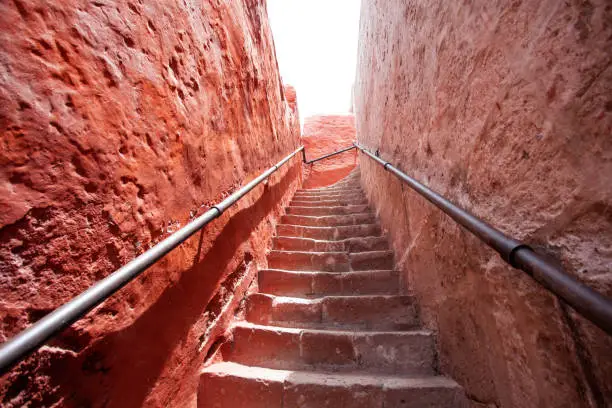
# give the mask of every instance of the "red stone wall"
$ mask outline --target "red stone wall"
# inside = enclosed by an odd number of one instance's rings
[[[612,138],[612,24],[612,7],[605,1],[446,2],[379,0],[363,2],[355,101],[358,140],[417,179],[507,233],[532,244],[560,260],[567,270],[603,293],[612,296]],[[612,339],[575,313],[521,272],[509,267],[492,251],[368,158],[360,157],[362,182],[391,238],[408,286],[418,295],[426,323],[438,332],[441,370],[457,379],[465,388],[475,407],[604,407],[612,402]]]
[[[0,333],[0,342],[18,332],[182,226],[299,146],[299,122],[284,98],[264,0],[180,2],[106,1],[41,1],[17,0],[0,4]],[[300,158],[296,158],[217,220],[42,349],[36,355],[0,379],[0,404],[4,407],[31,406],[101,407],[194,406],[198,372],[212,344],[221,334],[258,266],[265,266],[265,253],[277,217],[301,181]]]
[[[354,115],[324,115],[308,117],[304,119],[304,127],[301,140],[306,149],[307,160],[314,159],[352,145],[355,139],[355,128]],[[356,164],[356,152],[352,150],[314,163],[305,167],[304,188],[315,188],[330,185],[347,176]]]

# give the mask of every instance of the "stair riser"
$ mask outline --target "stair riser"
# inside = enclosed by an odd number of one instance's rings
[[[309,189],[300,189],[300,191],[324,191],[329,189],[348,188],[361,188],[360,179],[360,174],[354,174],[356,175],[351,175],[333,184],[327,186]]]
[[[296,193],[305,194],[310,194],[315,193],[313,194],[330,193],[339,193],[350,192],[363,191],[359,182],[352,182],[333,187],[329,187],[317,189],[308,189],[304,190],[304,189],[296,191]]]
[[[434,352],[432,335],[426,333],[414,332],[359,333],[323,331],[277,330],[236,326],[233,332],[233,342],[227,343],[221,348],[224,360],[252,366],[286,370],[308,370],[359,371],[366,373],[433,375]]]
[[[335,216],[325,216],[315,217],[295,215],[286,215],[282,216],[281,221],[284,224],[288,224],[306,226],[331,227],[366,224],[372,224],[376,222],[374,215],[367,213],[364,214],[343,215]]]
[[[348,271],[371,270],[390,270],[394,267],[392,251],[379,251],[355,253],[348,254],[344,253],[318,253],[273,251],[268,254],[268,264],[270,269],[280,269],[296,271],[348,272]]]
[[[355,384],[337,377],[324,381],[305,373],[282,373],[272,378],[248,378],[238,375],[218,375],[212,372],[203,372],[200,377],[200,383],[198,393],[198,408],[409,408],[468,408],[469,404],[459,386],[438,385],[437,384],[409,386],[406,381],[387,380],[387,383],[373,379],[360,379]]]
[[[344,199],[330,200],[313,200],[309,201],[299,200],[293,200],[290,202],[290,206],[309,207],[326,207],[330,206],[332,207],[336,206],[359,205],[369,204],[365,198],[360,198],[358,199],[348,200]]]
[[[286,208],[286,214],[312,216],[323,216],[346,215],[366,213],[370,212],[368,205],[351,205],[347,206],[328,206],[312,207],[290,206]]]
[[[380,227],[375,224],[370,224],[350,226],[343,226],[330,228],[308,227],[295,225],[279,224],[277,227],[277,236],[295,237],[299,237],[322,240],[341,240],[353,237],[359,237],[380,236],[382,233]]]
[[[337,189],[331,189],[322,191],[306,190],[300,190],[296,191],[295,196],[308,196],[315,197],[323,195],[332,195],[330,194],[339,195],[346,195],[363,194],[363,190],[360,188],[339,188]]]
[[[325,187],[316,188],[310,189],[304,189],[296,190],[299,192],[323,192],[328,191],[345,190],[349,190],[362,189],[358,179],[352,179],[354,180],[349,180]]]
[[[334,193],[330,193],[326,194],[298,194],[294,195],[293,200],[300,201],[309,201],[334,200],[351,200],[366,199],[365,195],[362,193],[352,193],[348,194]]]
[[[309,301],[300,300],[296,301],[289,298],[278,298],[261,294],[252,294],[247,301],[247,319],[250,323],[281,327],[324,329],[376,330],[381,331],[414,329],[418,323],[418,313],[412,297],[406,296],[331,297]]]
[[[395,271],[374,271],[354,272],[342,274],[334,273],[317,273],[297,272],[293,273],[273,270],[261,270],[258,274],[258,284],[260,292],[281,296],[312,297],[327,295],[342,295],[399,294],[399,273]]]
[[[385,237],[375,237],[353,238],[340,241],[316,240],[291,237],[281,237],[273,238],[273,249],[281,250],[298,251],[331,252],[360,252],[365,251],[388,250],[388,243]]]
[[[336,197],[324,198],[316,198],[300,197],[296,197],[292,198],[291,202],[298,202],[321,206],[328,202],[333,201],[344,203],[359,205],[360,204],[367,204],[367,198],[364,196],[349,196],[351,197],[343,196],[334,196]]]
[[[299,190],[295,192],[295,195],[299,195],[301,196],[305,195],[312,196],[324,195],[335,194],[342,194],[346,195],[355,194],[363,194],[363,190],[359,187],[355,188],[348,188],[344,187],[346,188],[341,188],[325,190],[320,191],[312,190]]]

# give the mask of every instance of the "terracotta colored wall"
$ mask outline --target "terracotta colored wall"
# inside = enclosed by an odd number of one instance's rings
[[[362,2],[358,71],[355,90],[356,119],[358,140],[417,179],[511,235],[531,243],[561,260],[566,269],[607,295],[612,295],[612,138],[612,24],[612,7],[605,1],[446,2],[379,0]],[[506,267],[497,255],[366,157],[360,157],[363,184],[390,235],[406,281],[419,298],[427,324],[438,331],[442,371],[455,377],[466,389],[475,407],[605,407],[612,403],[612,339],[574,313],[521,272]]]
[[[0,260],[0,341],[10,337],[165,237],[299,146],[299,122],[284,98],[264,0],[180,2],[35,1],[19,0],[0,3]],[[296,158],[198,235],[194,237],[9,374],[0,379],[0,406],[33,406],[193,406],[198,372],[213,342],[221,333],[258,266],[265,266],[265,253],[278,216],[301,181],[300,158]]]
[[[323,115],[304,118],[304,127],[301,140],[306,149],[307,160],[311,160],[352,145],[355,139],[355,128],[354,115]],[[347,176],[356,164],[356,152],[352,150],[314,163],[305,167],[304,188],[315,188],[330,185]]]

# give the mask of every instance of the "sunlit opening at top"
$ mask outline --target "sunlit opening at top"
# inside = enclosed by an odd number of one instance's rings
[[[303,123],[303,118],[318,114],[328,114],[349,113],[351,106],[351,91],[355,76],[356,64],[360,6],[360,1],[354,0],[268,0],[268,9],[270,22],[273,32],[279,68],[284,83],[296,87],[300,115]]]

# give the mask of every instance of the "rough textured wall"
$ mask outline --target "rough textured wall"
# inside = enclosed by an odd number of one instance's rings
[[[612,68],[612,6],[609,1],[474,1],[468,2],[379,0],[362,2],[358,71],[355,90],[356,123],[359,141],[419,180],[509,234],[526,241],[561,260],[566,269],[600,291],[612,296]],[[453,376],[465,387],[476,407],[599,407],[612,405],[612,339],[575,314],[521,272],[508,268],[493,252],[366,157],[360,157],[363,184],[389,232],[407,282],[419,298],[427,324],[438,331],[442,371]]]
[[[299,113],[297,103],[297,96],[296,91],[294,87],[290,85],[285,85],[284,89],[285,93],[286,100],[293,113],[298,119],[295,123],[299,124]]]
[[[307,160],[311,160],[352,145],[355,139],[355,128],[354,115],[323,115],[304,118],[304,127],[301,140],[306,149]],[[349,174],[356,164],[356,152],[353,150],[314,163],[306,167],[305,174],[304,188],[313,188],[325,186],[335,183]]]
[[[294,150],[299,145],[299,123],[287,104],[278,71],[264,0],[180,2],[108,1],[13,1],[0,3],[0,241],[0,342],[8,338],[162,239]],[[195,402],[197,371],[214,341],[223,332],[242,291],[252,277],[257,265],[265,266],[264,251],[273,232],[275,220],[301,180],[300,158],[296,158],[201,233],[189,240],[123,290],[48,344],[40,352],[0,379],[0,406],[33,406],[189,406]]]
[[[292,135],[292,141],[297,137],[299,139],[301,135],[301,128],[297,98],[296,91],[294,87],[290,85],[284,85],[284,92],[285,98],[289,108],[290,117],[289,119],[290,127],[290,131]]]

